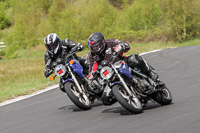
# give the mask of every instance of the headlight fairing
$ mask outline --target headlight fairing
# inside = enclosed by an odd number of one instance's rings
[[[110,79],[112,77],[113,73],[113,71],[110,67],[106,66],[102,68],[100,72],[100,74],[103,79]]]
[[[64,65],[60,64],[56,66],[55,69],[55,73],[56,75],[61,77],[62,76],[66,73],[66,67]]]

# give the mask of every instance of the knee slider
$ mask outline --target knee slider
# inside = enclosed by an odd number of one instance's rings
[[[135,67],[139,64],[138,60],[137,55],[129,55],[131,56],[127,57],[127,62],[128,66],[133,67]]]

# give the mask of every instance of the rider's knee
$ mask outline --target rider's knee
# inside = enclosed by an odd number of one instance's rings
[[[127,57],[126,62],[128,65],[128,66],[133,67],[135,67],[139,65],[138,55],[131,55]]]

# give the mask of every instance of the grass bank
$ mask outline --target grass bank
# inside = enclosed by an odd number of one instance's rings
[[[44,56],[45,48],[42,44],[34,48],[30,48],[29,50],[18,50],[19,54],[18,58],[16,59],[4,59],[0,60],[0,102],[4,101],[5,100],[15,98],[15,97],[27,94],[31,94],[31,93],[44,88],[51,85],[58,83],[58,77],[55,81],[51,81],[43,76],[44,70]],[[158,42],[144,43],[140,43],[134,44],[130,43],[131,49],[126,55],[134,54],[139,53],[145,52],[157,49],[173,48],[187,46],[196,45],[200,44],[200,39],[193,39],[195,40],[190,40],[180,43],[168,43]],[[77,54],[81,56],[88,53],[90,49],[86,48],[80,53]]]

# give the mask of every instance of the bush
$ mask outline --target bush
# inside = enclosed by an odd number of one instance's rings
[[[3,29],[4,29],[10,26],[10,23],[8,19],[5,14],[6,6],[7,6],[5,2],[0,2],[0,30]]]
[[[146,30],[150,29],[154,26],[157,26],[158,21],[159,23],[160,14],[161,16],[161,11],[159,7],[159,6],[155,0],[136,0],[133,5],[130,6],[127,12],[129,20],[130,25],[130,29],[133,30]]]

